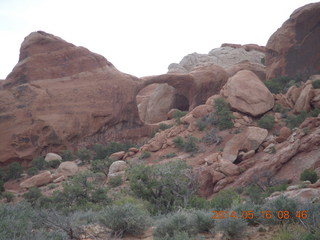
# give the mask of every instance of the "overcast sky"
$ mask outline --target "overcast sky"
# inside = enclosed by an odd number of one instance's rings
[[[240,44],[255,43],[264,46],[271,34],[277,30],[296,8],[315,1],[301,0],[262,0],[225,0],[221,1],[211,0],[0,0],[0,79],[4,79],[11,71],[18,60],[20,46],[24,38],[33,31],[41,30],[58,36],[78,46],[83,46],[94,52],[101,54],[114,64],[120,71],[141,77],[142,76],[166,73],[168,65],[173,62],[178,62],[186,55],[193,52],[208,53],[211,49],[220,47],[222,43],[235,43]]]

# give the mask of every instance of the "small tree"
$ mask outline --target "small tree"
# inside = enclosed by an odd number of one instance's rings
[[[300,180],[303,181],[311,181],[309,182],[314,183],[318,180],[318,176],[316,172],[312,170],[306,169],[301,173],[300,178]]]
[[[231,112],[227,102],[222,98],[219,98],[214,100],[215,110],[213,117],[213,123],[218,126],[219,130],[223,130],[228,129],[233,127],[233,121],[232,121],[234,118]]]
[[[15,179],[20,177],[22,173],[23,170],[21,164],[17,162],[13,162],[8,165],[7,174],[7,179]]]

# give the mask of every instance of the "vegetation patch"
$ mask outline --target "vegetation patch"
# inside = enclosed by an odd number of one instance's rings
[[[268,114],[266,115],[265,115],[259,119],[257,123],[258,123],[258,126],[265,129],[270,130],[273,128],[275,121],[275,120],[274,116]]]

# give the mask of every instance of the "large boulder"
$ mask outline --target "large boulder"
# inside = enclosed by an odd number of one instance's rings
[[[289,76],[294,77],[299,76],[306,80],[311,75],[320,72],[320,2],[308,4],[294,11],[288,20],[283,23],[283,24],[269,39],[266,46],[267,49],[266,53],[267,79],[281,76]]]
[[[221,95],[225,97],[229,103],[232,108],[238,111],[249,114],[255,117],[263,114],[273,108],[274,104],[274,100],[273,96],[270,92],[257,76],[253,72],[246,70],[241,70],[228,80],[226,84],[221,91]]]
[[[62,161],[62,157],[59,155],[55,153],[47,153],[45,157],[45,161],[48,162],[56,160],[61,161]]]
[[[30,178],[27,179],[20,183],[20,187],[23,188],[28,188],[37,187],[48,184],[49,183],[53,181],[53,178],[51,173],[49,172],[51,171],[46,171],[39,174],[35,175]]]
[[[120,72],[106,59],[102,56],[91,52],[85,48],[75,46],[53,35],[43,32],[34,32],[27,36],[21,46],[19,61],[2,85],[0,92],[0,133],[1,137],[0,146],[0,163],[5,162],[31,160],[34,156],[44,154],[48,152],[58,152],[64,149],[73,147],[79,144],[91,144],[98,141],[105,142],[112,140],[125,140],[149,133],[141,131],[143,124],[140,120],[136,103],[136,87],[142,82],[137,78]]]
[[[59,166],[56,172],[58,176],[60,173],[61,175],[66,176],[66,177],[75,175],[79,170],[79,169],[78,165],[74,162],[70,161],[65,161],[67,162],[62,162]]]
[[[255,150],[258,149],[261,144],[266,138],[269,132],[265,129],[260,128],[256,127],[248,127],[243,131],[239,134],[233,136],[225,145],[222,155],[223,159],[233,162],[237,159],[239,151],[243,150],[247,152],[251,150]]]
[[[124,171],[128,166],[126,162],[121,160],[119,160],[114,162],[110,165],[109,170],[108,176],[109,175],[110,175],[120,172]]]

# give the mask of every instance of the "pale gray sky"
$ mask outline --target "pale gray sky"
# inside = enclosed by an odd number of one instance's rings
[[[94,52],[101,54],[114,64],[119,70],[139,77],[149,75],[166,73],[168,65],[173,62],[179,62],[183,56],[193,52],[208,53],[211,49],[219,47],[223,43],[235,43],[240,44],[255,43],[264,46],[271,34],[277,30],[296,8],[315,1],[301,0],[263,0],[225,0],[221,1],[211,0],[0,0],[0,54],[0,79],[4,79],[11,71],[18,60],[20,46],[25,36],[34,31],[42,30],[60,37],[78,46],[83,46]]]

